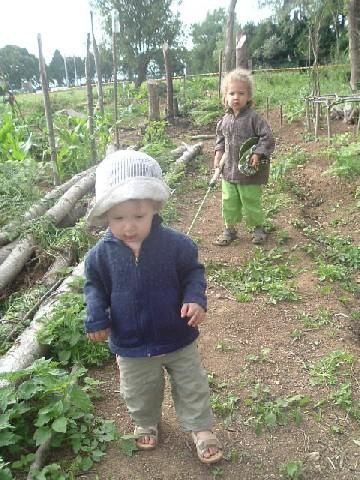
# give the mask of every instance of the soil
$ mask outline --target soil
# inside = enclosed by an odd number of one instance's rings
[[[267,295],[257,295],[249,303],[237,303],[229,291],[210,281],[208,291],[209,308],[206,322],[202,325],[199,344],[204,366],[213,377],[212,393],[223,399],[233,396],[238,399],[231,423],[216,414],[214,430],[224,446],[224,460],[212,467],[199,463],[190,435],[180,431],[167,385],[158,447],[153,451],[136,453],[131,457],[125,456],[114,442],[108,449],[107,454],[97,466],[79,478],[109,480],[181,480],[222,478],[226,479],[257,480],[288,478],[302,478],[308,480],[354,480],[360,478],[360,424],[332,401],[325,402],[341,383],[351,382],[353,403],[360,402],[359,363],[355,361],[349,376],[332,386],[311,384],[308,366],[334,351],[347,351],[359,359],[360,343],[355,321],[350,313],[359,309],[358,297],[342,290],[335,282],[327,292],[314,272],[314,260],[303,248],[309,241],[301,230],[294,226],[294,220],[304,220],[327,234],[348,235],[359,245],[360,216],[355,204],[355,182],[322,175],[330,163],[324,152],[326,130],[322,131],[322,142],[306,142],[302,123],[281,126],[276,111],[269,120],[277,139],[277,149],[285,152],[296,146],[307,154],[310,160],[303,166],[296,168],[290,175],[299,188],[296,194],[289,192],[292,201],[271,219],[275,227],[263,248],[267,251],[279,247],[282,232],[287,232],[286,248],[297,271],[295,282],[301,298],[296,301],[270,304]],[[252,258],[255,248],[245,227],[239,230],[239,238],[227,247],[216,247],[211,242],[223,230],[220,210],[221,196],[219,188],[209,195],[190,236],[198,241],[202,262],[214,261],[241,268]],[[248,401],[257,383],[271,391],[271,399],[307,395],[312,399],[309,404],[301,408],[303,418],[299,426],[290,418],[287,424],[264,429],[260,435],[256,434]],[[90,375],[102,381],[102,399],[95,404],[98,416],[114,420],[121,434],[132,433],[133,426],[119,394],[119,374],[113,358],[105,367],[90,371]],[[173,226],[186,232],[205,192],[202,188],[180,198],[181,217]],[[305,328],[298,316],[302,313],[316,314],[321,307],[331,312],[333,323],[316,329]],[[180,126],[170,128],[170,133],[178,144],[195,134],[212,134],[215,128],[190,130]],[[303,461],[302,476],[281,474],[281,466],[295,460]],[[213,156],[213,141],[205,140],[204,153],[210,169]],[[334,121],[333,131],[345,131],[353,128]],[[303,333],[299,339],[290,334],[297,329]]]

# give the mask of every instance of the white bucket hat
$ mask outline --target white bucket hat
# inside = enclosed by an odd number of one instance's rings
[[[106,226],[106,212],[117,204],[128,200],[141,199],[150,199],[161,203],[165,203],[169,196],[170,192],[169,188],[162,178],[162,171],[157,161],[145,153],[131,150],[120,150],[106,156],[104,160],[100,163],[96,171],[96,182],[95,186],[96,196],[95,204],[88,215],[87,220],[90,225],[99,226]]]

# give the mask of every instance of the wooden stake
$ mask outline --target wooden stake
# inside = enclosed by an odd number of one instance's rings
[[[90,138],[90,144],[91,164],[94,165],[97,159],[94,123],[93,93],[91,81],[90,64],[90,35],[88,32],[87,37],[87,53],[85,67],[86,76],[87,96],[88,123],[88,127]]]
[[[174,120],[174,108],[173,91],[172,72],[170,63],[169,52],[169,48],[166,42],[163,46],[163,51],[165,68],[167,87],[167,117],[168,121],[172,123]]]
[[[120,143],[118,125],[118,116],[117,93],[117,59],[116,36],[116,31],[113,25],[112,45],[113,61],[113,69],[114,91],[114,112],[115,134],[115,143],[117,151],[120,147]]]
[[[330,114],[330,110],[331,106],[329,102],[327,102],[326,107],[327,125],[328,140],[328,144],[330,145],[332,133],[331,130]]]
[[[315,104],[315,130],[314,132],[315,140],[318,140],[319,127],[320,117],[320,105],[317,101]]]
[[[91,21],[92,41],[94,58],[97,77],[98,104],[100,113],[103,117],[104,113],[103,90],[102,87],[102,75],[100,58],[96,40],[94,33],[93,24],[93,11],[90,12]]]
[[[39,66],[44,102],[45,114],[47,123],[48,133],[48,138],[50,149],[51,155],[51,159],[53,170],[53,180],[55,186],[60,184],[57,166],[57,156],[53,124],[50,101],[49,95],[47,75],[46,70],[45,63],[42,50],[42,41],[41,36],[39,33],[37,36],[39,52]]]
[[[222,50],[220,50],[219,55],[219,69],[218,67],[219,72],[218,85],[218,94],[219,100],[221,97],[221,89],[222,71]]]

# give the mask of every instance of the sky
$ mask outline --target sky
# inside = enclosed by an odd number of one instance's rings
[[[86,56],[86,35],[90,30],[89,0],[0,0],[0,49],[7,45],[15,45],[27,49],[29,53],[35,54],[38,58],[37,34],[41,33],[43,51],[47,64],[51,59],[55,49],[59,49],[63,56]],[[222,7],[227,11],[231,0],[183,0],[179,9],[182,21],[189,26],[193,23],[198,23],[205,20],[207,12]],[[267,9],[258,9],[256,0],[237,0],[236,12],[238,20],[242,25],[249,21],[257,22],[269,16],[271,12]],[[101,26],[96,22],[95,32],[98,44],[102,39]]]

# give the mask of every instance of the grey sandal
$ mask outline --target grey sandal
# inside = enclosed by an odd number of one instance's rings
[[[262,244],[266,241],[267,237],[267,235],[263,227],[262,226],[258,226],[257,228],[256,226],[252,234],[252,243],[257,245],[261,245]]]
[[[231,229],[225,228],[221,235],[213,242],[214,245],[221,246],[227,246],[231,244],[237,237],[237,233],[235,230]]]

